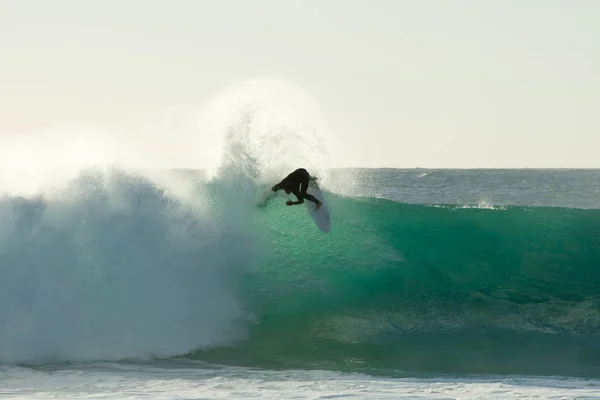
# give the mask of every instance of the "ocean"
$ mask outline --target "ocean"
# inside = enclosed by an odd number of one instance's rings
[[[472,169],[334,169],[318,172],[332,217],[331,233],[321,233],[302,207],[285,207],[286,194],[280,193],[265,207],[256,207],[256,201],[274,181],[272,176],[259,182],[257,173],[236,164],[214,176],[196,170],[140,171],[114,167],[83,170],[56,185],[28,194],[5,190],[0,202],[0,397],[14,399],[66,398],[73,399],[353,398],[376,399],[600,399],[600,170]]]

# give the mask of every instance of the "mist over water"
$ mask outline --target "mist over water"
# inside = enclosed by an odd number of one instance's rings
[[[282,81],[255,80],[230,88],[200,113],[197,137],[188,134],[151,136],[87,129],[52,131],[23,135],[3,134],[0,181],[0,321],[0,362],[46,362],[50,361],[165,357],[243,338],[248,317],[236,291],[243,274],[256,268],[263,243],[260,231],[253,226],[254,199],[260,191],[300,165],[322,172],[326,167],[319,123],[310,99],[297,88]],[[210,160],[200,160],[209,174],[162,170],[167,158],[156,157],[157,151],[168,142],[168,149],[179,149],[184,156],[198,150],[199,157],[208,155]]]

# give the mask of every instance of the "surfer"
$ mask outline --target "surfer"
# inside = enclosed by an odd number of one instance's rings
[[[285,190],[286,194],[293,193],[298,199],[298,201],[294,201],[288,200],[286,203],[287,206],[302,204],[305,198],[306,199],[315,203],[318,210],[321,206],[321,202],[315,197],[307,193],[308,186],[310,178],[311,178],[307,170],[303,168],[299,168],[291,173],[280,182],[272,187],[271,191],[275,192],[281,189]]]

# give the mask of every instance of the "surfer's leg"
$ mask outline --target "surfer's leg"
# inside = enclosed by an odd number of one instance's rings
[[[300,192],[303,198],[308,200],[316,204],[317,205],[317,209],[321,206],[321,202],[315,197],[312,195],[307,193],[307,188],[308,190],[310,176],[308,172],[304,169],[301,169],[302,173],[300,184]]]
[[[303,196],[304,198],[313,202],[314,202],[319,208],[321,204],[319,200],[315,197],[310,194],[306,193],[304,193]]]
[[[317,210],[321,205],[321,203],[318,199],[312,195],[307,193],[308,183],[308,181],[302,181],[300,187],[300,191],[303,198],[308,200],[316,204],[317,206]]]

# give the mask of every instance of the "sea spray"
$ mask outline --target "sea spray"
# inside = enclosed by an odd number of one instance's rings
[[[322,182],[327,182],[331,144],[330,133],[311,96],[293,83],[272,79],[252,79],[227,88],[208,106],[204,109],[199,122],[200,131],[220,139],[215,147],[220,157],[214,168],[209,168],[209,174],[213,175],[224,165],[237,165],[237,170],[246,175],[250,174],[252,179],[272,184],[278,181],[294,169],[304,167],[315,175],[320,176]]]
[[[174,356],[217,346],[233,345],[246,338],[253,314],[239,289],[246,273],[256,271],[273,249],[265,225],[256,225],[255,196],[301,163],[326,180],[326,146],[322,145],[319,121],[310,111],[310,103],[295,86],[277,81],[256,80],[232,89],[218,99],[206,114],[218,117],[215,124],[200,123],[200,138],[186,136],[183,142],[168,145],[187,151],[210,141],[219,155],[208,169],[208,178],[153,168],[155,151],[172,138],[166,133],[160,137],[129,136],[124,132],[98,134],[96,130],[81,131],[44,135],[45,140],[7,141],[22,150],[20,159],[2,166],[2,193],[0,212],[0,362],[39,362],[137,359]],[[243,105],[239,108],[222,107],[224,98]],[[49,167],[49,160],[59,161]]]
[[[208,215],[198,215],[181,203],[164,195],[163,191],[144,179],[119,171],[107,174],[86,174],[70,183],[67,198],[44,199],[6,198],[0,201],[0,214],[3,220],[0,250],[0,357],[3,362],[22,362],[138,358],[179,354],[216,343],[223,343],[241,333],[238,329],[229,329],[242,314],[235,297],[235,285],[228,281],[228,269],[238,268],[227,255],[233,247],[238,255],[247,249],[245,240],[219,235],[219,221]]]

